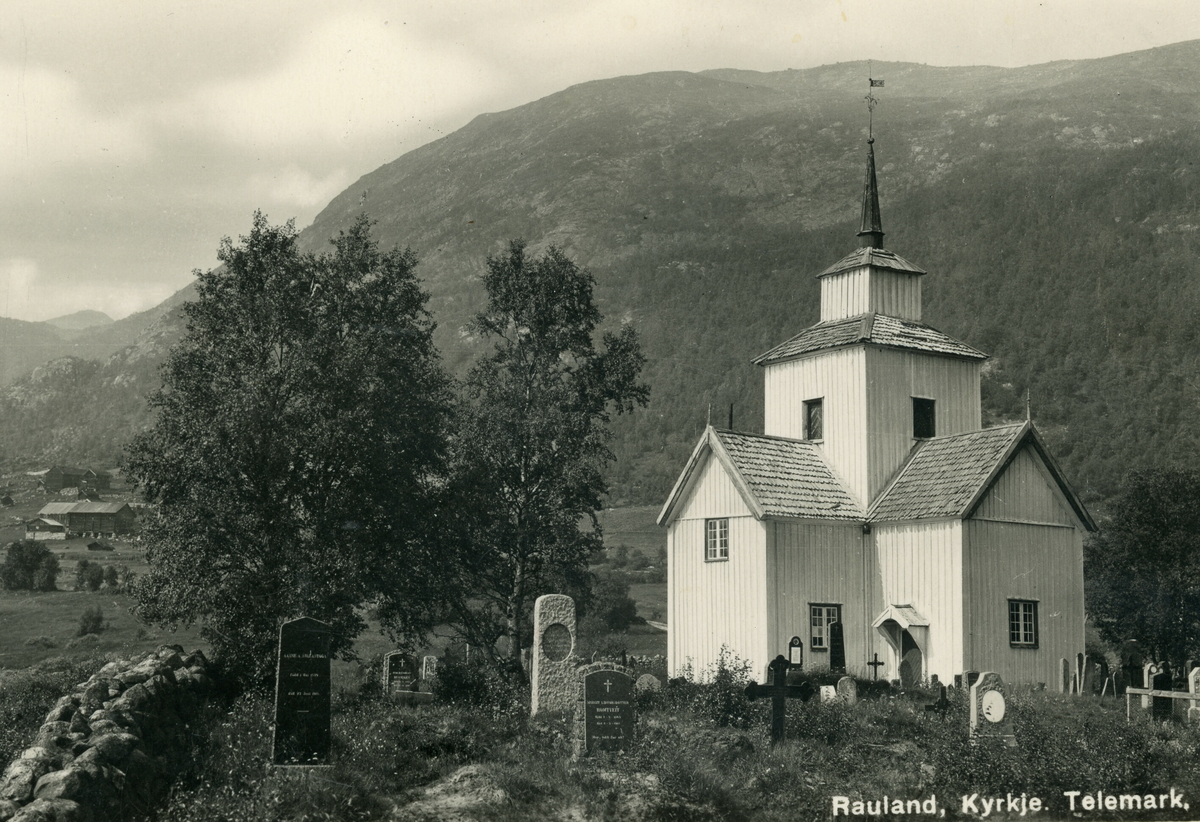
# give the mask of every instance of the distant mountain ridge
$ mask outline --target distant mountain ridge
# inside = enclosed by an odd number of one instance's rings
[[[82,310],[70,314],[44,321],[46,323],[64,331],[79,331],[112,324],[114,320],[105,313],[94,310]]]
[[[765,74],[731,69],[700,73],[666,72],[585,83],[506,112],[481,115],[462,129],[368,173],[330,203],[300,237],[314,251],[366,212],[383,242],[416,249],[447,366],[459,373],[481,348],[465,327],[483,300],[479,278],[486,256],[522,236],[535,252],[555,243],[597,276],[597,297],[610,322],[632,322],[643,335],[651,406],[617,422],[614,500],[651,503],[664,497],[709,415],[725,424],[731,403],[737,429],[761,431],[763,384],[750,359],[817,321],[817,273],[854,248],[865,155],[864,63]],[[887,79],[874,120],[886,246],[926,269],[924,317],[929,324],[992,355],[985,380],[985,414],[990,422],[1024,417],[1027,388],[1036,420],[1084,499],[1104,499],[1129,467],[1195,457],[1200,429],[1200,363],[1195,344],[1200,285],[1193,273],[1200,239],[1195,151],[1200,131],[1200,105],[1189,79],[1200,59],[1200,43],[1192,42],[1098,60],[1066,61],[1017,69],[874,64],[873,75]],[[116,355],[89,379],[116,388],[142,385],[142,370],[178,332],[177,297],[137,321],[156,328],[146,344]],[[0,448],[29,459],[42,442],[71,440],[51,427],[32,439],[15,423]],[[113,436],[134,429],[145,416],[110,426]],[[10,399],[30,386],[27,380],[9,388]]]

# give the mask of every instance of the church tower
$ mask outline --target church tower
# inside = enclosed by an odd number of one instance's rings
[[[765,434],[815,442],[864,507],[870,506],[917,442],[928,438],[977,430],[981,426],[980,373],[984,354],[922,323],[921,281],[926,272],[884,247],[872,137],[868,140],[866,177],[863,194],[860,247],[817,275],[821,285],[820,322],[754,360],[765,369]]]

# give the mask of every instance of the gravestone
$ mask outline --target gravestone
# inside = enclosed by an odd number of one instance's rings
[[[838,680],[836,687],[837,693],[841,700],[847,704],[852,706],[856,704],[857,700],[857,688],[856,683],[852,677],[844,676]]]
[[[611,662],[598,662],[579,668],[577,672],[577,704],[575,712],[575,756],[600,750],[609,751],[627,751],[632,745],[636,720],[635,711],[633,670]]]
[[[1060,693],[1066,694],[1070,694],[1070,678],[1069,663],[1066,658],[1060,658],[1060,674],[1059,687]]]
[[[796,685],[787,685],[787,675],[791,664],[783,655],[779,655],[768,665],[768,681],[766,685],[760,685],[752,680],[747,686],[744,692],[749,700],[753,701],[759,698],[768,698],[772,699],[771,724],[771,743],[774,744],[784,738],[786,722],[786,698],[798,698],[807,703],[815,693],[813,686],[807,682]]]
[[[383,685],[385,694],[391,694],[403,691],[409,692],[418,690],[420,680],[413,657],[401,651],[394,651],[384,655],[383,666]]]
[[[1074,671],[1071,675],[1070,693],[1073,695],[1079,695],[1080,691],[1078,676]]]
[[[1142,667],[1141,678],[1144,685],[1134,686],[1146,689],[1153,689],[1154,677],[1162,673],[1162,669],[1159,664],[1152,662],[1145,662]],[[1151,697],[1146,695],[1141,695],[1141,708],[1146,709],[1151,707]]]
[[[1093,657],[1093,664],[1097,670],[1095,683],[1097,693],[1103,695],[1104,686],[1110,676],[1110,672],[1107,659],[1103,656]]]
[[[846,665],[843,624],[839,621],[829,624],[830,660],[830,671],[836,673],[845,673]]]
[[[971,687],[970,694],[970,731],[972,744],[981,739],[993,739],[1002,740],[1008,747],[1016,747],[1016,740],[1007,708],[1005,686],[1000,676],[993,672],[982,672]]]
[[[1089,657],[1084,664],[1084,671],[1082,681],[1082,693],[1089,695],[1094,695],[1097,690],[1097,678],[1099,671],[1098,665]]]
[[[979,671],[972,671],[965,671],[963,675],[966,687],[969,688],[975,684],[981,675]]]
[[[803,644],[800,636],[793,636],[789,643],[788,658],[792,669],[798,669],[802,667],[803,661]]]
[[[824,704],[830,704],[838,701],[838,694],[835,686],[831,685],[823,685],[819,687],[819,701]]]
[[[1086,658],[1084,653],[1081,652],[1076,654],[1075,661],[1075,667],[1074,671],[1076,686],[1076,693],[1080,694],[1084,692],[1085,671],[1086,665]]]
[[[947,695],[947,689],[945,685],[940,683],[936,683],[936,688],[939,693],[939,697],[932,703],[924,705],[927,712],[938,712],[944,716],[949,706],[949,701]]]
[[[661,691],[663,684],[661,680],[652,674],[647,673],[638,677],[635,683],[635,691],[640,694],[646,692],[656,692]]]
[[[438,659],[436,656],[427,655],[423,658],[421,676],[421,680],[431,680],[437,677]]]
[[[873,660],[866,664],[872,668],[872,680],[878,680],[878,668],[887,664],[879,659],[877,652],[873,654]]]
[[[1174,700],[1168,697],[1153,697],[1152,707],[1152,718],[1156,721],[1163,721],[1171,719],[1174,707]],[[1163,663],[1158,666],[1158,672],[1154,674],[1151,680],[1153,690],[1172,691],[1172,677],[1169,666]]]
[[[899,666],[900,680],[903,688],[910,689],[918,687],[920,683],[922,662],[922,654],[919,649],[913,648],[904,655]]]
[[[535,715],[540,711],[572,712],[578,700],[578,681],[574,656],[576,624],[574,599],[566,595],[550,594],[538,597],[534,609],[534,624],[531,714]]]
[[[330,721],[330,650],[331,629],[328,624],[306,617],[284,622],[280,629],[272,761],[276,765],[322,765],[329,756],[331,738]]]
[[[1143,675],[1144,667],[1144,659],[1137,641],[1131,639],[1123,642],[1119,654],[1121,662],[1121,668],[1125,675],[1126,684],[1130,687],[1143,689],[1145,681]]]

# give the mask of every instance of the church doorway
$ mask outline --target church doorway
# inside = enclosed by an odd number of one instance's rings
[[[899,677],[903,688],[910,689],[919,685],[923,680],[923,656],[920,648],[907,629],[903,629],[901,635],[901,660],[899,666]]]

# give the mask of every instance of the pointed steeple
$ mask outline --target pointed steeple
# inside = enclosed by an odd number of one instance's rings
[[[861,238],[860,242],[862,247],[882,248],[884,233],[882,228],[877,186],[873,145],[874,140],[872,135],[868,140],[867,171],[863,197],[861,226],[857,236]]]

